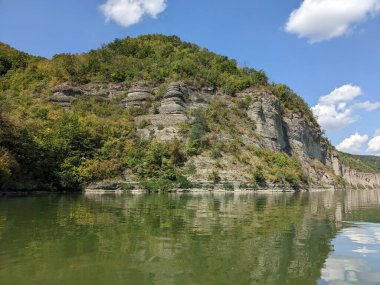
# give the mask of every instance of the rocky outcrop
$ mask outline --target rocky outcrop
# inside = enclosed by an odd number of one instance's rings
[[[65,83],[60,85],[56,86],[51,89],[52,95],[48,99],[49,102],[55,103],[61,106],[61,107],[70,108],[75,99],[81,96],[86,96],[94,98],[98,101],[105,101],[114,99],[117,96],[124,93],[126,90],[125,83],[107,83],[109,84],[101,83],[90,83],[83,85],[79,87],[73,86],[68,83]]]
[[[71,86],[66,83],[65,84],[59,85],[52,88],[51,90],[54,94],[58,94],[68,96],[74,96],[81,95],[83,94],[83,90],[82,92],[81,88]]]
[[[140,108],[145,106],[150,103],[153,99],[152,88],[147,82],[135,82],[137,83],[133,83],[131,87],[128,91],[128,96],[122,101],[125,107],[127,108],[131,107],[135,107]]]
[[[376,188],[376,189],[380,188],[380,174],[368,173],[360,172],[356,170],[348,168],[343,165],[342,170],[342,176],[349,185],[354,187],[361,188]]]
[[[347,182],[349,187],[370,188],[376,188],[376,189],[380,188],[380,174],[360,172],[360,171],[353,169],[344,165],[341,161],[338,154],[336,152],[332,152],[329,157],[331,166],[333,169],[335,174],[343,178]]]
[[[65,95],[59,94],[54,94],[48,98],[48,101],[56,104],[64,108],[70,108],[72,105],[72,103],[75,99],[73,97]]]
[[[279,102],[277,97],[265,89],[260,90],[249,90],[244,93],[244,96],[251,96],[252,102],[247,112],[248,116],[256,124],[256,132],[260,135],[264,147],[277,151],[287,151],[289,147],[286,131],[283,127],[283,122]]]
[[[162,114],[181,114],[185,113],[186,109],[186,88],[184,84],[180,82],[175,82],[170,84],[161,102],[161,107],[160,105],[159,112]]]
[[[273,94],[268,89],[250,89],[238,94],[239,97],[243,97],[250,96],[252,100],[247,112],[249,119],[254,122],[256,127],[255,131],[259,136],[259,141],[263,147],[276,151],[283,151],[288,153],[293,156],[298,157],[304,170],[309,173],[310,177],[314,177],[315,183],[328,184],[334,184],[335,175],[343,178],[349,187],[366,188],[380,188],[380,174],[359,172],[346,166],[342,163],[337,154],[330,150],[324,142],[320,127],[316,126],[305,117],[300,114],[293,112],[282,113],[278,97]],[[315,160],[319,161],[325,168],[318,167],[314,169],[313,165],[316,165]]]
[[[312,159],[316,159],[324,163],[326,162],[326,158],[327,152],[326,147],[321,143],[322,139],[322,133],[319,127],[314,126],[304,117],[299,114],[295,113],[291,113],[283,116],[283,124],[286,131],[290,149],[291,154],[299,157],[303,157]]]
[[[283,115],[283,123],[286,130],[288,140],[290,148],[290,153],[294,156],[299,158],[304,167],[309,168],[312,160],[318,160],[333,171],[332,173],[344,179],[348,187],[361,188],[380,188],[380,174],[361,172],[344,165],[336,151],[332,150],[329,150],[322,140],[322,133],[319,127],[315,126],[304,117],[296,113],[291,113]],[[334,180],[331,174],[326,172],[320,178],[332,182]]]
[[[321,141],[321,132],[319,128],[312,125],[306,118],[301,115],[296,113],[282,114],[279,99],[268,90],[264,89],[258,90],[245,91],[245,96],[251,96],[252,100],[247,113],[249,117],[256,125],[256,131],[260,136],[264,147],[277,151],[284,151],[290,154],[310,159],[317,159],[325,163],[326,150]]]
[[[77,96],[83,95],[83,91],[80,88],[71,86],[69,84],[65,83],[66,84],[59,85],[52,88],[51,91],[54,94],[48,98],[48,101],[51,102],[55,103],[65,108],[70,108],[73,102]]]

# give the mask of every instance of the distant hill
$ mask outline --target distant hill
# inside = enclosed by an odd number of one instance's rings
[[[360,155],[354,155],[345,153],[341,153],[342,156],[345,161],[346,164],[354,169],[357,169],[366,172],[376,173],[380,173],[380,157],[376,156]]]

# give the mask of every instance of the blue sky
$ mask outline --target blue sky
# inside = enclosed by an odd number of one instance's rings
[[[240,65],[246,65],[265,70],[272,81],[287,84],[306,100],[319,117],[320,122],[334,145],[347,152],[380,155],[380,75],[380,0],[293,0],[281,1],[237,0],[233,1],[217,0],[66,0],[0,0],[0,40],[28,53],[49,57],[57,53],[81,53],[97,48],[113,39],[149,33],[175,34],[187,41],[193,42],[210,50],[236,59]]]

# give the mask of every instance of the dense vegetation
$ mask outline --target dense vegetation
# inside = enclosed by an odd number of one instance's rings
[[[295,187],[305,181],[298,162],[289,156],[268,151],[254,149],[241,154],[242,143],[239,139],[241,132],[238,126],[247,121],[246,109],[250,102],[233,98],[237,92],[250,87],[269,87],[280,99],[282,112],[296,112],[304,116],[313,124],[317,124],[307,104],[287,86],[269,83],[265,73],[251,68],[240,68],[235,61],[213,53],[196,45],[184,42],[175,36],[146,35],[135,38],[118,39],[102,48],[78,55],[66,54],[57,55],[50,59],[32,56],[18,51],[4,44],[0,44],[0,189],[55,189],[66,190],[79,189],[91,181],[110,179],[122,179],[127,176],[142,182],[149,189],[166,189],[174,186],[189,187],[189,182],[185,176],[188,169],[183,166],[189,158],[207,152],[216,160],[222,158],[223,153],[232,155],[237,161],[254,165],[250,170],[253,184],[257,185],[266,180],[290,184]],[[137,130],[133,123],[134,113],[121,107],[120,98],[100,102],[93,98],[83,98],[76,101],[69,112],[45,101],[52,87],[64,82],[77,85],[93,82],[123,82],[127,84],[144,79],[159,87],[173,81],[181,80],[195,87],[211,87],[231,96],[233,105],[222,100],[215,100],[209,110],[195,110],[192,115],[195,119],[181,127],[182,134],[186,139],[186,144],[175,140],[164,142],[155,139],[141,140],[137,134]],[[225,133],[233,139],[226,144],[216,138],[219,133]],[[257,158],[249,163],[247,157]],[[217,170],[213,178],[218,178]],[[261,161],[256,166],[255,161]]]
[[[26,67],[29,56],[26,54],[18,51],[14,49],[9,46],[2,43],[0,43],[0,76],[6,74],[10,69],[24,68]]]
[[[4,89],[41,91],[48,84],[53,85],[59,82],[70,81],[78,84],[98,80],[108,82],[129,82],[141,80],[147,80],[157,83],[161,83],[179,80],[186,80],[197,86],[211,86],[223,88],[224,92],[232,94],[239,90],[256,85],[268,85],[268,80],[264,72],[248,68],[239,68],[235,60],[212,53],[207,50],[196,45],[181,41],[178,37],[174,36],[169,37],[161,35],[145,35],[135,39],[129,38],[122,40],[118,39],[98,50],[93,50],[86,54],[79,55],[63,54],[56,55],[50,60],[39,58],[29,57],[25,54],[16,51],[7,46],[1,46],[0,61],[1,74],[6,76],[1,80]]]

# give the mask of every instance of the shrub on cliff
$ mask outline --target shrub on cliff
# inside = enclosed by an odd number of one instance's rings
[[[319,126],[310,108],[306,102],[291,89],[287,86],[283,84],[273,84],[272,87],[273,92],[279,97],[280,101],[280,105],[283,112],[290,111],[305,116],[308,120],[310,122],[315,126]]]

